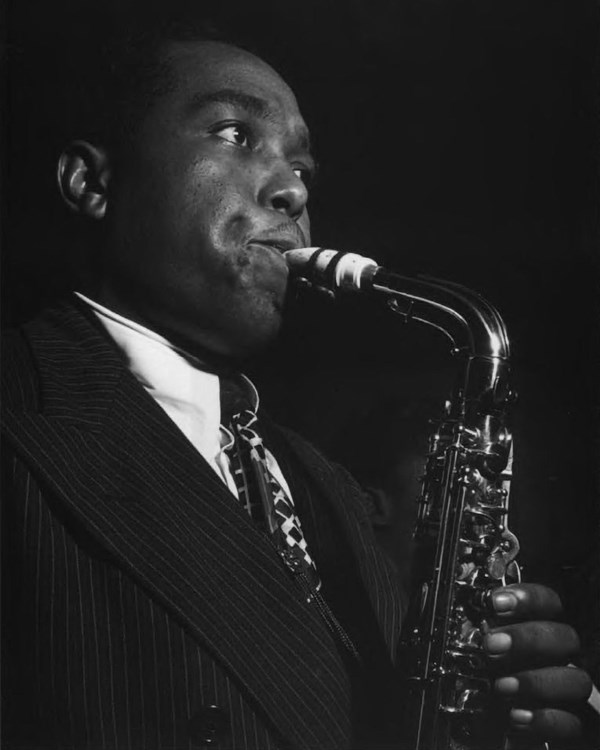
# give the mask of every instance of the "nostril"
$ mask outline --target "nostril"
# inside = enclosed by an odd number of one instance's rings
[[[302,182],[294,176],[293,183],[289,182],[270,181],[266,187],[265,191],[261,196],[265,206],[280,213],[284,214],[293,219],[297,219],[302,213],[306,204],[308,196],[308,192]]]
[[[279,196],[275,196],[272,200],[272,206],[275,210],[287,212],[290,210],[290,203],[285,197]]]
[[[290,191],[281,191],[271,197],[270,206],[273,210],[286,215],[293,220],[297,220],[303,213],[306,203],[306,198],[298,192]]]

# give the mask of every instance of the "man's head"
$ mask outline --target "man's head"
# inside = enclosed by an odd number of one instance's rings
[[[161,85],[139,113],[126,138],[102,143],[75,142],[63,153],[58,170],[61,188],[67,204],[87,217],[101,222],[105,231],[95,287],[91,291],[98,301],[191,347],[204,349],[226,357],[244,357],[271,341],[279,328],[288,274],[282,251],[310,243],[308,217],[306,211],[307,183],[314,168],[308,145],[308,134],[292,91],[272,68],[246,50],[221,42],[207,40],[164,42],[160,49]]]

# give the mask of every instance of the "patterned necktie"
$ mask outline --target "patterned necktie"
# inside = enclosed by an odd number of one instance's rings
[[[257,415],[248,408],[233,414],[231,421],[231,428],[235,438],[237,450],[230,451],[233,473],[240,502],[258,523],[264,525],[270,533],[279,553],[288,567],[298,573],[304,573],[313,591],[319,591],[321,584],[315,564],[310,555],[293,502],[274,475],[270,471],[263,441],[257,430]]]
[[[306,541],[292,500],[275,476],[270,472],[265,446],[257,429],[258,421],[255,412],[247,408],[247,401],[239,399],[239,390],[228,391],[230,384],[225,383],[222,389],[223,413],[232,415],[227,421],[234,436],[234,444],[227,449],[230,458],[232,471],[240,502],[250,515],[264,530],[269,532],[280,556],[303,592],[307,603],[315,605],[329,629],[355,661],[360,662],[360,656],[354,644],[321,594],[321,581],[314,562],[308,551]]]

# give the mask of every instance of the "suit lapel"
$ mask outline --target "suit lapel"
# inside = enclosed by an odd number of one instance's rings
[[[344,669],[321,619],[301,598],[270,541],[259,532],[206,462],[122,365],[115,349],[78,310],[69,305],[27,329],[42,381],[41,409],[7,415],[6,423],[15,443],[52,489],[70,518],[111,563],[121,567],[237,677],[281,732],[296,745],[342,745],[348,732],[349,690]]]
[[[267,422],[263,415],[262,422],[267,426],[269,438],[277,449],[277,457],[291,456],[290,465],[303,465],[307,476],[317,489],[316,495],[328,502],[336,517],[340,528],[351,548],[358,565],[358,572],[370,600],[391,659],[395,660],[402,622],[402,595],[399,576],[391,561],[382,553],[374,538],[370,522],[362,497],[362,491],[355,481],[338,466],[338,471],[311,445],[294,433]],[[340,481],[340,474],[346,474],[345,481]]]

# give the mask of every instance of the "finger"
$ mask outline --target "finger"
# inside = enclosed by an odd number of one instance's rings
[[[491,596],[493,611],[493,618],[498,624],[510,621],[519,621],[531,619],[538,619],[543,620],[556,618],[562,610],[561,602],[556,592],[549,588],[538,584],[514,584],[494,590]]]
[[[504,626],[490,631],[484,638],[484,648],[492,664],[503,672],[510,671],[514,672],[541,667],[566,665],[570,659],[579,649],[579,639],[573,628],[563,623],[535,621]]]
[[[494,682],[494,689],[500,696],[511,699],[519,706],[530,706],[541,705],[558,707],[579,702],[583,705],[590,695],[592,688],[592,681],[588,674],[582,670],[572,667],[550,667],[540,669],[520,672],[515,675],[500,677]]]
[[[533,711],[515,708],[510,711],[509,718],[510,729],[519,735],[529,735],[544,740],[568,740],[577,738],[581,735],[582,727],[582,722],[577,716],[567,711],[553,708],[533,710]]]

